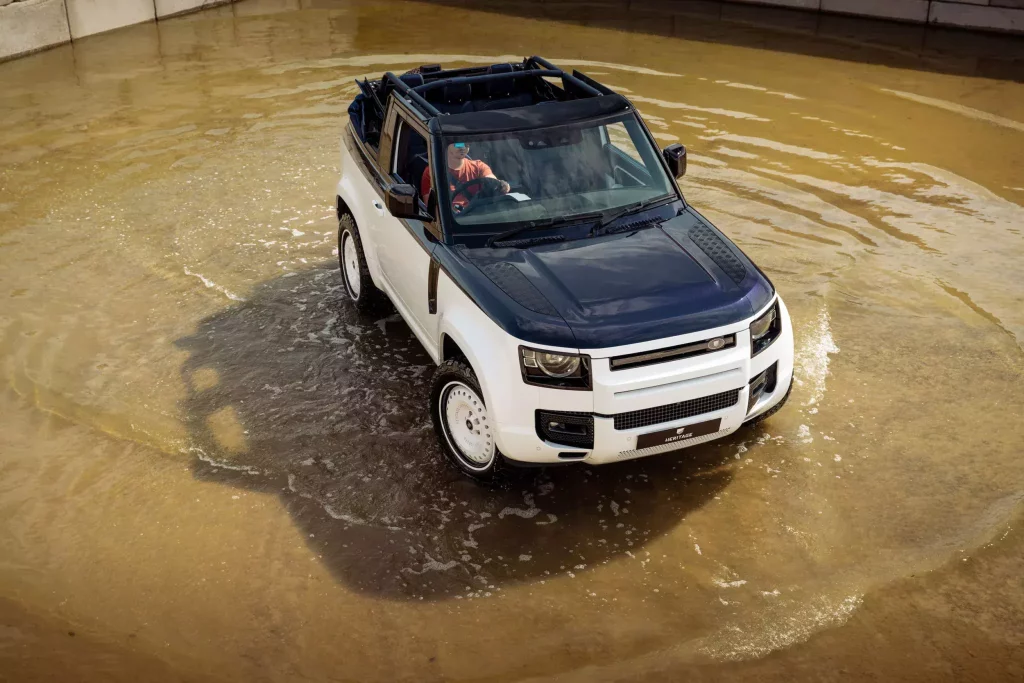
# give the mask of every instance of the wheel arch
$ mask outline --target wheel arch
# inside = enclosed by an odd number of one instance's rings
[[[351,216],[356,225],[363,248],[363,255],[366,261],[372,281],[376,287],[381,288],[380,265],[377,258],[376,245],[374,239],[372,217],[368,210],[368,200],[364,199],[365,193],[373,193],[373,188],[362,178],[355,179],[344,174],[339,181],[336,188],[336,209],[338,221],[346,214]]]
[[[339,193],[336,197],[337,209],[337,218],[340,219],[343,215],[347,213],[351,214],[351,211],[346,201],[345,201]]]
[[[523,383],[517,357],[518,343],[471,302],[461,290],[442,277],[439,292],[441,318],[438,325],[439,363],[459,353],[476,375],[485,403],[498,423],[504,422],[520,412],[523,406],[534,402],[536,389]]]
[[[468,357],[454,337],[447,332],[443,332],[441,336],[441,342],[440,346],[441,352],[439,361],[443,362],[450,359],[461,358],[468,361]]]
[[[459,316],[448,313],[441,320],[440,329],[439,364],[451,358],[461,358],[472,370],[477,378],[486,403],[491,406],[491,378],[486,371],[489,366],[487,359],[480,356],[479,349],[488,347],[480,344],[480,339],[476,345],[471,340],[473,325],[459,324]],[[463,332],[465,327],[469,327],[469,332]],[[464,319],[463,323],[471,322]]]

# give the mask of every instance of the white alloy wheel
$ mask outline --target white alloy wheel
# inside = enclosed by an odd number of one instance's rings
[[[439,401],[439,412],[442,418],[445,435],[450,445],[468,469],[480,471],[486,470],[495,459],[496,449],[486,408],[482,400],[472,388],[460,382],[450,382],[441,393]]]
[[[342,259],[346,284],[350,295],[353,300],[358,300],[360,295],[360,269],[358,249],[352,233],[346,230],[343,235],[342,240]]]

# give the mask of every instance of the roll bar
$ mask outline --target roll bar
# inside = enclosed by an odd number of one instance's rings
[[[440,116],[441,112],[407,84],[391,72],[388,72],[384,75],[383,82],[389,82],[403,95],[412,101],[426,113],[430,116]]]
[[[475,75],[458,75],[437,78],[413,88],[392,72],[386,72],[382,80],[382,85],[390,83],[396,91],[408,99],[427,117],[436,117],[442,114],[437,108],[423,97],[424,93],[452,84],[475,84],[508,79],[511,80],[530,77],[545,77],[560,78],[564,86],[572,85],[578,90],[590,96],[601,96],[612,92],[579,72],[568,73],[560,69],[541,57],[533,56],[523,60],[521,70],[514,70],[502,73],[486,73]],[[476,66],[468,69],[452,70],[456,75],[459,71],[472,73]],[[373,92],[375,105],[382,106]],[[445,72],[430,72],[439,75]]]
[[[542,73],[535,70],[529,71],[515,71],[502,73],[484,74],[473,76],[464,76],[449,78],[429,82],[412,88],[420,94],[449,85],[482,83],[507,79],[512,80],[526,78],[534,78],[546,76],[555,77],[568,75],[560,70],[556,70]]]

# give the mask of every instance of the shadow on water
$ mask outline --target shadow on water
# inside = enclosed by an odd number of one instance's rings
[[[714,0],[523,0],[516,2],[479,3],[472,0],[420,0],[432,4],[577,25],[727,45],[905,68],[1024,82],[1024,41],[1018,36],[895,22],[871,18],[838,15]],[[368,17],[362,17],[361,31],[369,29]],[[332,0],[318,0],[329,5]]]
[[[493,491],[469,482],[444,462],[435,441],[426,405],[433,365],[398,315],[376,320],[361,318],[345,300],[336,265],[329,263],[265,283],[247,300],[202,320],[194,334],[175,343],[189,354],[182,371],[187,394],[181,407],[195,456],[194,473],[197,478],[279,496],[309,546],[339,580],[358,591],[393,599],[442,599],[581,570],[620,558],[671,530],[682,518],[716,496],[732,477],[720,466],[726,444],[689,449],[684,457],[669,456],[597,468],[581,466],[524,471],[505,488]]]

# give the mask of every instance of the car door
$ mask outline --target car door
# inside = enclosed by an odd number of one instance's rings
[[[431,312],[428,300],[431,255],[436,243],[422,221],[396,218],[388,212],[383,200],[374,198],[377,258],[393,300],[403,317],[431,355],[437,357],[437,315]],[[392,105],[389,130],[392,134],[381,141],[381,160],[388,159],[387,175],[390,182],[396,184],[411,184],[419,193],[420,179],[410,176],[420,174],[427,168],[429,151],[425,129],[415,123],[398,107]],[[418,198],[422,209],[426,211],[422,198]]]

